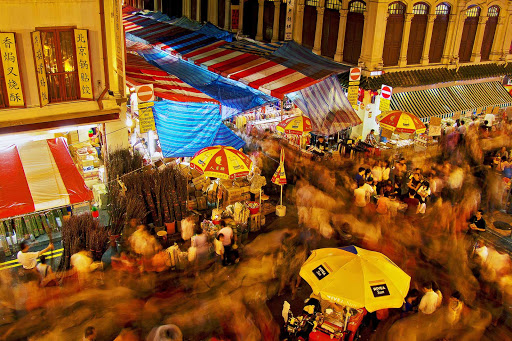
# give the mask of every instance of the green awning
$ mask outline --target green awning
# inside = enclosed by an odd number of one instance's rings
[[[462,85],[398,93],[392,95],[391,106],[391,110],[401,110],[413,113],[421,119],[426,119],[432,116],[437,116],[444,117],[449,116],[455,112],[470,110],[492,106],[506,107],[512,105],[512,97],[499,81],[491,82]]]

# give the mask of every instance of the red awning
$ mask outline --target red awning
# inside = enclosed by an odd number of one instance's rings
[[[79,203],[92,200],[93,196],[76,167],[70,155],[65,138],[58,138],[45,140],[15,143],[7,146],[0,146],[0,172],[2,176],[0,180],[0,219],[26,214],[33,212]]]

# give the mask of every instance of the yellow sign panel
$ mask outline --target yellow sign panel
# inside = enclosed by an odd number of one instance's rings
[[[154,106],[154,102],[141,102],[143,103],[139,103],[138,106],[139,110],[140,108],[144,108],[153,107]]]
[[[353,85],[351,84],[353,83],[352,81],[348,88],[347,99],[348,99],[350,104],[354,107],[357,106],[358,97],[359,91],[359,82],[353,82],[357,84]]]
[[[34,53],[34,58],[36,70],[38,89],[39,87],[39,94],[41,108],[49,103],[48,94],[48,88],[44,58],[40,32],[36,31],[31,33]]]
[[[388,99],[386,99],[381,96],[380,101],[379,110],[382,112],[390,111],[390,100]]]
[[[89,53],[88,36],[88,31],[85,29],[75,29],[74,32],[76,51],[78,71],[79,82],[80,92],[80,97],[83,99],[93,99],[93,92],[91,72],[90,57]]]
[[[154,120],[152,107],[149,107],[145,108],[139,108],[139,119],[140,133],[144,133],[150,130],[156,131],[155,123]]]
[[[15,38],[15,33],[0,33],[0,51],[2,60],[4,77],[5,77],[5,82],[7,93],[7,102],[9,103],[9,107],[24,107],[25,105],[22,86],[17,54]]]

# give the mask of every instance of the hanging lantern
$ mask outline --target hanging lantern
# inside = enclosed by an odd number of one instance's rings
[[[91,210],[92,215],[94,218],[98,218],[99,216],[99,212],[97,207],[95,206],[93,206]]]

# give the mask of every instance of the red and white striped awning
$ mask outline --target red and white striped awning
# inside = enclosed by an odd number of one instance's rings
[[[76,167],[70,155],[64,137],[46,140],[18,143],[0,147],[0,219],[6,218],[92,200],[93,196]]]
[[[252,54],[224,48],[222,46],[228,43],[225,41],[218,41],[209,45],[186,54],[181,57],[194,63],[226,77],[243,83],[262,92],[277,98],[283,98],[285,94],[299,90],[307,87],[318,82],[320,80],[309,77],[293,69],[265,58]]]
[[[129,86],[133,86],[152,83],[156,96],[173,101],[184,102],[205,102],[220,103],[214,99],[184,82],[174,75],[171,75],[147,62],[143,57],[129,53],[128,52],[126,64],[126,78]]]

